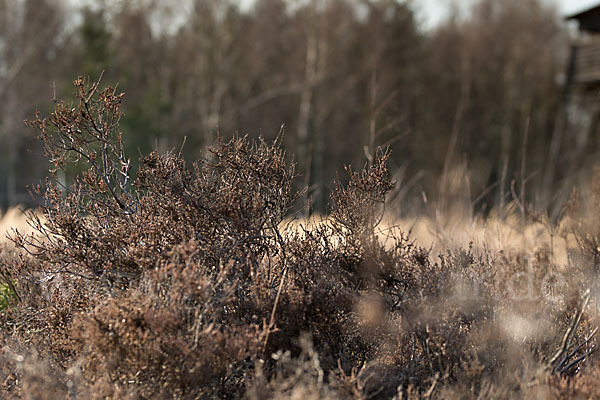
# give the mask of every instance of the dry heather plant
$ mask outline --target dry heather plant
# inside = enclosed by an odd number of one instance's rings
[[[371,167],[359,173],[348,168],[347,183],[338,182],[331,198],[331,216],[311,229],[287,229],[281,223],[300,194],[294,191],[294,166],[288,163],[279,139],[272,144],[238,137],[215,144],[207,158],[188,166],[179,154],[154,152],[142,158],[136,176],[132,176],[118,125],[122,93],[77,79],[75,104],[59,102],[48,120],[38,116],[30,123],[38,129],[53,168],[44,187],[39,187],[43,217],[31,213],[30,221],[37,229],[37,236],[16,231],[12,238],[19,250],[1,254],[0,277],[7,304],[0,310],[0,379],[3,398],[236,398],[343,398],[368,399],[409,398],[557,398],[597,396],[598,362],[594,356],[597,299],[587,286],[589,275],[572,272],[559,300],[543,295],[544,274],[555,267],[545,260],[473,248],[452,248],[437,257],[397,230],[378,231],[387,195],[394,185],[386,166],[389,152],[379,152]],[[71,186],[61,186],[55,178],[56,170],[69,166],[79,172]]]

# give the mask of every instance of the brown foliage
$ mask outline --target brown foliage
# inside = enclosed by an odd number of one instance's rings
[[[394,185],[385,166],[390,152],[379,152],[371,167],[357,174],[348,168],[349,184],[338,184],[332,196],[331,218],[310,228],[293,229],[281,223],[298,195],[293,189],[294,167],[287,164],[278,140],[272,144],[240,138],[217,143],[205,159],[188,166],[179,154],[154,152],[142,158],[136,177],[131,183],[118,125],[121,94],[76,80],[78,106],[68,107],[60,101],[49,120],[37,119],[33,124],[39,128],[49,158],[60,168],[73,162],[82,172],[68,189],[49,179],[44,193],[43,220],[34,213],[30,216],[39,236],[14,233],[13,240],[22,252],[2,255],[2,279],[18,296],[2,314],[2,341],[0,345],[0,378],[4,397],[183,398],[284,398],[523,397],[541,393],[556,397],[573,394],[594,396],[591,383],[598,370],[593,331],[596,322],[586,309],[591,296],[575,288],[563,302],[552,302],[536,291],[526,298],[515,297],[511,279],[528,267],[522,256],[465,249],[450,249],[435,262],[429,251],[418,246],[400,231],[378,229],[386,194]],[[544,260],[533,261],[534,271],[544,271]],[[535,285],[544,281],[540,272],[531,277]],[[583,288],[584,281],[576,274],[571,279]],[[560,363],[549,361],[557,353]]]

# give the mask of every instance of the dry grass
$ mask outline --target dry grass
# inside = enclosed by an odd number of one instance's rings
[[[428,216],[401,219],[389,218],[384,221],[384,226],[397,227],[405,232],[409,232],[412,239],[421,246],[432,249],[433,254],[443,253],[449,248],[469,247],[471,243],[474,248],[482,250],[486,249],[492,252],[502,251],[508,254],[524,254],[530,256],[543,256],[549,258],[554,264],[565,268],[568,264],[568,250],[578,245],[567,229],[555,229],[544,223],[531,221],[523,222],[520,217],[513,215],[502,219],[494,215],[486,218],[452,219],[452,224],[441,224]]]
[[[12,243],[6,236],[14,229],[15,229],[26,234],[34,233],[34,229],[28,224],[26,215],[23,208],[20,205],[9,209],[2,213],[0,211],[0,245],[11,245]]]
[[[552,259],[553,263],[561,267],[568,266],[568,251],[579,246],[567,225],[555,228],[541,222],[524,222],[516,214],[501,218],[494,214],[485,218],[468,218],[456,216],[449,218],[450,223],[441,223],[428,216],[405,218],[397,218],[388,213],[377,229],[382,240],[393,229],[409,234],[412,240],[420,246],[431,249],[433,254],[443,253],[449,248],[469,247],[471,243],[475,249],[486,249],[493,252],[520,253],[532,256],[543,254]],[[0,215],[0,244],[13,244],[6,236],[14,229],[26,234],[36,231],[28,224],[26,214],[21,206],[17,206],[9,209]],[[298,230],[302,227],[310,229],[320,224],[327,223],[327,217],[314,215],[307,221],[303,219],[286,219],[279,226],[284,229]]]
[[[528,221],[524,222],[521,218],[513,214],[503,218],[494,215],[474,218],[459,216],[448,216],[447,222],[441,223],[434,218],[426,215],[418,217],[404,218],[398,218],[388,212],[377,229],[378,236],[385,242],[385,238],[394,232],[408,234],[413,242],[419,246],[430,249],[432,255],[443,254],[449,249],[471,247],[478,250],[496,253],[501,251],[510,254],[522,254],[532,257],[544,257],[561,268],[567,267],[569,263],[568,252],[577,248],[578,244],[568,226],[553,227],[542,222]],[[286,220],[282,223],[281,228],[290,227],[294,230],[313,229],[321,224],[328,224],[327,217],[316,215],[307,220],[302,219]]]

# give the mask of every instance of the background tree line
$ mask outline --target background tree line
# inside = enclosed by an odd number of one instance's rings
[[[567,30],[556,10],[542,0],[477,0],[467,15],[452,14],[433,30],[422,29],[410,2],[387,0],[256,0],[251,5],[234,0],[194,0],[171,2],[157,0],[91,1],[82,6],[59,0],[0,0],[0,202],[5,206],[28,201],[23,187],[38,181],[48,170],[30,130],[21,121],[32,117],[36,107],[49,113],[53,91],[60,97],[69,96],[76,75],[97,78],[104,69],[104,83],[115,84],[126,93],[122,126],[132,161],[155,148],[164,151],[182,147],[188,161],[201,157],[204,145],[213,143],[218,133],[226,138],[236,133],[273,139],[285,123],[284,143],[290,157],[293,153],[308,190],[307,199],[315,210],[323,212],[332,181],[349,162],[360,166],[371,161],[377,146],[392,146],[391,165],[400,184],[395,193],[403,212],[415,212],[433,201],[442,212],[458,199],[467,201],[470,210],[485,211],[516,201],[519,205],[543,208],[564,200],[577,174],[587,170],[599,147],[588,145],[583,158],[565,125],[560,123],[568,44]]]

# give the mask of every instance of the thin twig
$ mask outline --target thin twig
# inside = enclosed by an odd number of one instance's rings
[[[583,314],[589,302],[591,296],[589,288],[584,295],[583,302],[572,321],[563,338],[560,348],[552,358],[547,366],[547,369],[551,369],[554,364],[553,373],[562,373],[574,365],[587,357],[595,348],[566,365],[565,365],[574,354],[582,347],[591,340],[597,331],[596,327],[589,336],[580,344],[576,346],[574,350],[569,352],[568,349],[572,347],[574,337],[581,320]]]
[[[283,271],[282,276],[273,307],[264,343],[263,344],[262,352],[265,352],[270,333],[275,323],[275,315],[277,307],[279,301],[283,286],[287,273],[288,268],[286,264]]]

